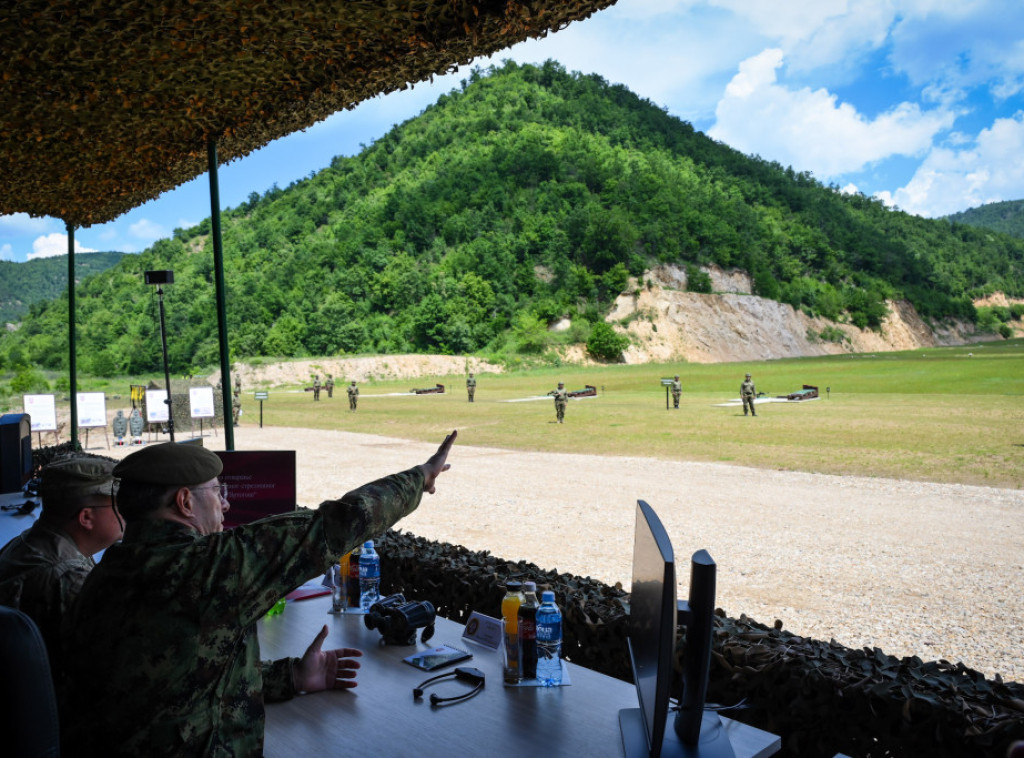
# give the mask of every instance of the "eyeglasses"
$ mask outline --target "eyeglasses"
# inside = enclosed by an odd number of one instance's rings
[[[210,489],[213,490],[218,490],[219,497],[225,501],[228,501],[228,484],[218,484],[202,487],[194,487],[188,488],[194,491]]]

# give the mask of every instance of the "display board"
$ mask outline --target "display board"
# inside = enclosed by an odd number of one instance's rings
[[[35,432],[56,431],[57,427],[55,404],[55,396],[51,394],[44,395],[23,395],[23,410],[31,417],[31,431]]]
[[[151,389],[145,391],[146,405],[146,419],[148,423],[154,423],[167,422],[169,419],[169,406],[166,404],[167,394],[166,390]]]
[[[193,387],[189,389],[190,409],[191,418],[215,418],[214,398],[213,387]]]
[[[224,468],[219,478],[222,483],[228,485],[229,510],[225,515],[224,527],[238,526],[268,516],[291,511],[296,508],[296,451],[214,451],[222,460]]]
[[[101,392],[95,393],[77,393],[78,417],[78,428],[98,428],[107,426],[107,420],[105,404],[105,394]]]

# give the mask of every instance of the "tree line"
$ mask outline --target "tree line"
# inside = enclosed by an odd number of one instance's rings
[[[283,189],[275,186],[222,214],[231,357],[420,352],[515,355],[544,352],[555,338],[594,343],[594,353],[616,353],[602,318],[628,281],[656,264],[675,263],[695,273],[708,264],[747,270],[757,293],[832,320],[874,329],[886,315],[885,299],[907,298],[926,319],[977,319],[971,299],[997,290],[1024,296],[1024,241],[971,226],[910,216],[862,195],[849,195],[776,163],[745,155],[716,142],[620,85],[572,72],[551,61],[539,66],[512,64],[473,73],[457,88],[352,157],[335,157],[328,167]],[[82,282],[77,291],[80,368],[99,375],[153,371],[161,366],[155,294],[141,283],[145,269],[174,269],[175,284],[165,288],[171,369],[180,373],[215,364],[218,356],[209,218]],[[32,306],[19,331],[0,336],[0,368],[27,363],[54,369],[66,367],[66,295]],[[547,326],[568,317],[573,325],[563,337],[552,337]],[[696,274],[690,286],[706,292],[711,282]]]

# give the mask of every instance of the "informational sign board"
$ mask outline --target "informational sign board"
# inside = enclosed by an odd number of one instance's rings
[[[78,423],[79,428],[101,428],[107,426],[107,422],[104,393],[77,393]]]
[[[193,387],[189,389],[191,418],[215,418],[214,399],[213,387]]]
[[[214,451],[222,460],[224,468],[219,478],[222,483],[228,485],[228,498],[231,508],[225,515],[225,527],[236,526],[269,516],[292,511],[296,508],[296,451]]]
[[[45,395],[23,395],[23,409],[31,418],[31,432],[57,431],[57,423],[55,405],[55,396],[51,394]]]
[[[168,422],[169,418],[169,406],[166,404],[167,394],[166,390],[151,389],[145,391],[146,403],[146,419],[148,423]]]
[[[254,394],[254,399],[260,401],[268,400],[269,396],[268,391],[256,391]]]

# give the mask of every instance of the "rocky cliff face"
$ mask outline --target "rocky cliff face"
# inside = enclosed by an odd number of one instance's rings
[[[675,266],[663,266],[646,273],[643,282],[631,281],[626,294],[620,295],[608,319],[634,340],[623,356],[627,363],[665,362],[681,360],[702,363],[760,360],[845,353],[892,351],[932,346],[964,344],[969,339],[978,339],[971,325],[953,324],[934,329],[924,322],[908,302],[888,302],[890,312],[879,333],[808,316],[788,305],[754,296],[750,279],[744,272],[707,268],[716,294],[708,295],[686,292],[685,271]],[[820,336],[826,329],[837,339],[839,330],[845,337],[832,342]]]

